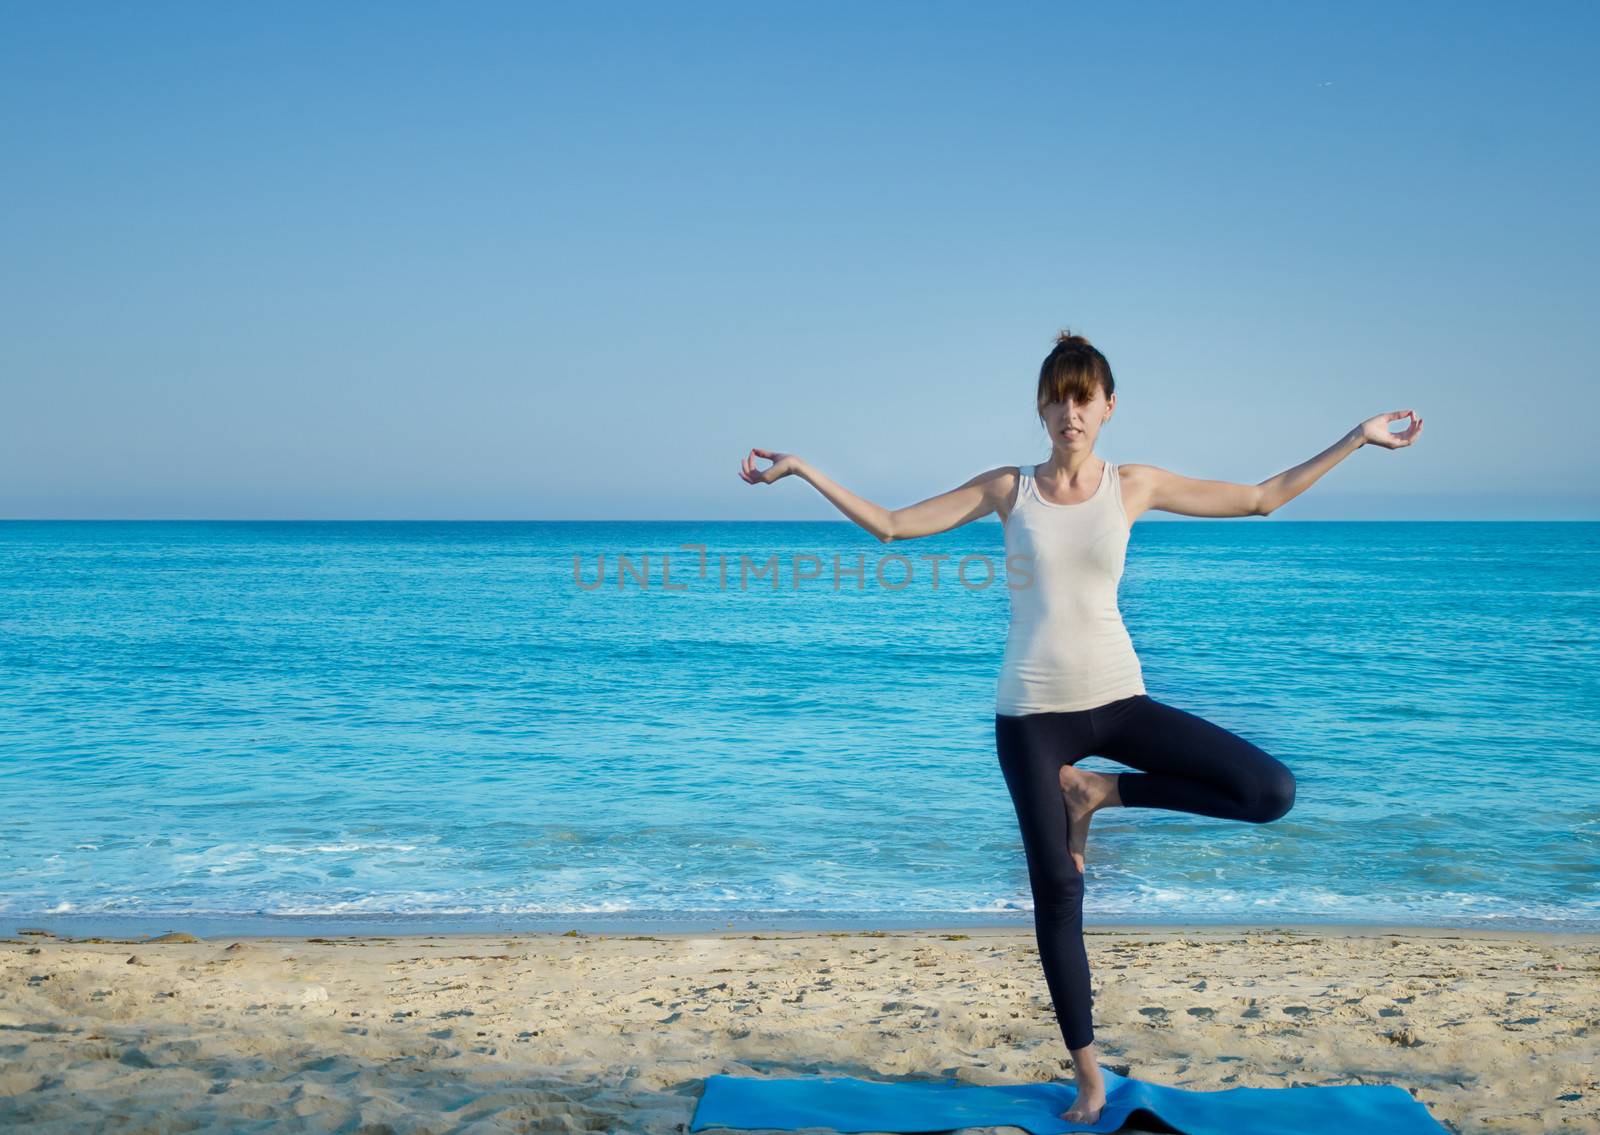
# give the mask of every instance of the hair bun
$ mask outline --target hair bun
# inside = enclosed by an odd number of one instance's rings
[[[1063,330],[1058,334],[1055,345],[1057,349],[1064,347],[1076,347],[1087,348],[1092,346],[1084,336],[1072,334],[1069,330]]]

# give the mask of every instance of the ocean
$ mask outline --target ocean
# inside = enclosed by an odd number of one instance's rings
[[[1032,910],[1020,836],[993,749],[994,692],[1008,622],[1002,533],[993,518],[935,537],[884,546],[848,522],[0,522],[0,922],[67,932],[324,933],[474,929],[600,930],[1028,925]],[[1090,832],[1085,923],[1359,923],[1600,930],[1600,523],[1304,522],[1248,519],[1141,522],[1133,528],[1119,602],[1152,696],[1236,731],[1289,765],[1299,780],[1294,811],[1265,826],[1138,808],[1100,811]]]

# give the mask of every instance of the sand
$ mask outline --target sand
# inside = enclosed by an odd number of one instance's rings
[[[1030,929],[633,935],[538,934],[323,938],[60,939],[40,933],[0,941],[0,1128],[50,1132],[675,1132],[685,1131],[706,1075],[824,1073],[882,1079],[950,1077],[975,1084],[1071,1079]],[[1172,929],[1097,927],[1088,934],[1101,1062],[1128,1076],[1195,1089],[1390,1082],[1407,1088],[1454,1132],[1600,1132],[1600,936],[1374,928]]]

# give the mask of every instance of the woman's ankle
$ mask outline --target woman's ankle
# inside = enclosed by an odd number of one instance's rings
[[[1092,1042],[1087,1046],[1070,1052],[1073,1062],[1075,1075],[1077,1079],[1089,1082],[1094,1082],[1102,1079],[1100,1066]]]

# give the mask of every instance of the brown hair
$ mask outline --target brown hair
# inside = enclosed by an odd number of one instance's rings
[[[1114,392],[1114,381],[1111,369],[1105,357],[1082,336],[1063,330],[1058,336],[1054,347],[1041,366],[1038,381],[1036,403],[1040,411],[1046,403],[1067,400],[1068,396],[1080,403],[1091,401],[1097,384],[1108,400]]]

